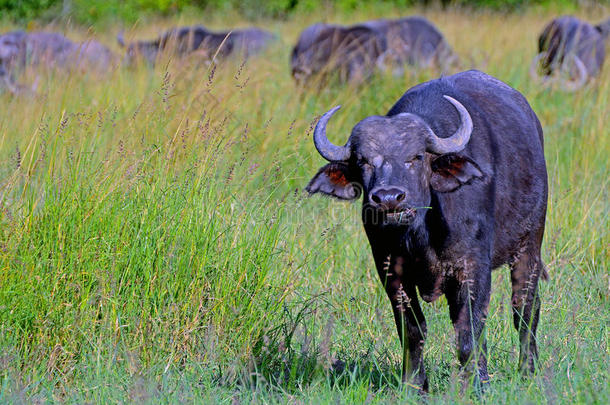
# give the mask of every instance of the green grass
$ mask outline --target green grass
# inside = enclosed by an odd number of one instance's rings
[[[219,66],[214,73],[192,60],[159,65],[156,69],[119,69],[101,77],[56,73],[40,75],[39,96],[15,98],[4,93],[0,99],[0,402],[75,402],[368,403],[421,402],[420,397],[398,383],[401,354],[388,303],[377,277],[359,218],[359,205],[303,196],[302,189],[323,162],[312,145],[311,132],[315,117],[338,103],[344,106],[328,127],[331,140],[345,141],[353,124],[368,115],[385,113],[407,88],[436,76],[434,72],[407,72],[403,78],[377,77],[364,87],[329,88],[317,95],[295,89],[288,72],[289,46],[304,26],[322,15],[266,23],[284,40],[263,58]],[[551,279],[541,285],[542,308],[539,332],[540,364],[536,376],[524,380],[517,374],[518,340],[510,309],[510,278],[506,267],[495,272],[487,329],[491,386],[482,403],[610,403],[608,184],[610,69],[585,89],[573,94],[538,87],[527,77],[527,67],[535,51],[536,35],[551,14],[529,13],[514,15],[452,11],[427,13],[442,29],[468,68],[472,62],[523,92],[543,123],[551,193],[543,253]],[[469,403],[479,401],[470,393],[461,394],[451,326],[445,299],[424,306],[429,332],[425,355],[430,382],[429,403]],[[331,21],[350,21],[409,12],[381,7],[363,15],[327,15]],[[158,26],[135,28],[142,36],[154,33]],[[70,29],[70,37],[82,38],[84,30]],[[116,29],[100,34],[110,44]],[[24,82],[33,82],[36,72],[26,72]],[[197,21],[193,16],[180,18],[181,24]]]

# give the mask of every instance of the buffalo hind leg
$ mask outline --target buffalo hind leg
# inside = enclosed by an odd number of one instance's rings
[[[428,382],[424,368],[423,355],[423,350],[426,333],[426,325],[425,318],[420,306],[414,285],[408,286],[403,284],[400,277],[402,270],[402,257],[394,258],[389,255],[376,260],[378,273],[382,283],[391,303],[397,330],[403,350],[402,363],[402,382],[411,384],[422,391],[428,391]]]
[[[485,337],[483,333],[487,314],[491,288],[491,271],[488,267],[481,271],[470,274],[468,279],[461,281],[455,280],[445,293],[449,305],[450,317],[456,332],[457,353],[460,364],[467,381],[472,377],[475,389],[485,388],[489,381],[487,369],[487,350]]]
[[[534,373],[538,356],[536,338],[536,332],[539,318],[540,306],[540,300],[538,292],[538,283],[540,276],[544,274],[544,269],[540,256],[539,249],[529,249],[521,254],[511,266],[512,296],[512,302],[514,325],[519,334],[520,345],[519,366],[520,371],[524,373]]]

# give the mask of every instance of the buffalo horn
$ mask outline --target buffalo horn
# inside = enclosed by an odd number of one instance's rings
[[[349,160],[351,153],[350,145],[340,146],[332,144],[328,139],[326,133],[326,126],[331,116],[341,107],[340,105],[333,108],[324,114],[321,117],[316,126],[313,134],[315,147],[322,157],[331,162],[337,162]]]
[[[453,104],[459,114],[461,119],[461,123],[459,127],[452,136],[445,138],[440,138],[429,128],[427,141],[427,150],[433,153],[437,154],[454,153],[462,150],[470,140],[473,128],[473,123],[470,115],[464,106],[459,102],[453,98],[447,95],[442,96]]]
[[[548,83],[550,80],[550,76],[541,76],[538,71],[540,62],[540,60],[547,56],[547,52],[541,52],[534,58],[530,66],[529,72],[530,76],[533,80],[537,82]]]
[[[569,80],[562,83],[562,87],[567,91],[575,91],[583,87],[587,80],[588,73],[584,64],[578,56],[574,55],[573,57],[574,63],[578,71],[578,78],[575,80]]]

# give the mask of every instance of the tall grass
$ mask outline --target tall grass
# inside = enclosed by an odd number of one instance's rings
[[[192,61],[163,61],[153,70],[119,68],[103,76],[42,73],[37,97],[0,96],[0,402],[47,401],[92,402],[329,402],[356,403],[417,402],[422,399],[399,384],[400,352],[388,304],[378,281],[359,219],[359,204],[343,204],[320,198],[306,199],[301,190],[323,161],[312,147],[311,132],[315,117],[337,103],[345,106],[329,126],[330,138],[338,143],[346,139],[352,126],[365,116],[384,113],[410,86],[435,77],[434,72],[406,72],[404,77],[378,76],[365,86],[327,88],[318,95],[295,88],[287,70],[289,47],[302,27],[322,16],[269,23],[283,39],[263,57],[211,67]],[[523,92],[543,123],[551,192],[543,257],[552,277],[541,286],[540,371],[532,379],[522,379],[516,372],[518,337],[512,326],[508,271],[504,268],[495,272],[487,331],[492,385],[484,400],[492,402],[608,402],[610,301],[608,264],[608,127],[610,80],[608,69],[593,83],[574,95],[541,88],[528,80],[527,67],[535,52],[536,35],[550,15],[504,15],[452,11],[427,14],[444,31],[466,66],[478,66]],[[476,399],[460,393],[451,327],[444,298],[424,307],[429,329],[425,360],[431,381],[429,401],[467,403]],[[403,15],[409,12],[381,6],[363,15],[328,15],[329,20],[349,22],[377,16]],[[28,71],[22,80],[32,82],[38,72]],[[151,27],[136,27],[135,32],[151,34]],[[182,17],[180,23],[195,23],[195,17]],[[110,42],[112,31],[102,34]]]

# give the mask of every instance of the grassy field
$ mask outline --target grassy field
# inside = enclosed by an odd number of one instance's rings
[[[336,15],[331,10],[299,19],[261,22],[283,38],[265,57],[208,68],[190,60],[159,64],[156,69],[117,69],[103,76],[54,73],[40,76],[37,97],[0,96],[0,403],[196,402],[201,403],[418,403],[422,398],[398,383],[401,353],[387,300],[379,282],[359,218],[359,204],[344,204],[321,198],[307,198],[301,191],[323,161],[313,147],[311,132],[316,116],[340,102],[344,107],[329,126],[330,139],[342,144],[354,124],[367,115],[382,114],[411,86],[436,77],[434,72],[406,72],[404,77],[378,76],[365,86],[329,88],[317,94],[296,89],[288,72],[289,49],[302,27],[323,17],[331,21],[350,22],[377,17],[409,14],[414,11],[376,7],[352,15]],[[541,284],[540,361],[538,374],[527,380],[517,375],[518,337],[512,325],[508,269],[495,271],[487,329],[491,386],[484,399],[460,390],[453,332],[444,298],[424,306],[429,332],[425,355],[430,384],[429,403],[610,403],[610,285],[608,253],[608,164],[610,132],[610,69],[580,92],[569,94],[532,84],[527,74],[539,30],[553,14],[548,11],[514,15],[453,11],[424,13],[441,28],[467,68],[476,66],[515,87],[527,97],[543,124],[550,185],[550,198],[543,254],[551,279]],[[132,27],[127,36],[154,36],[161,27],[200,21],[214,27],[247,23],[235,18],[185,16]],[[581,14],[592,22],[610,14],[610,8],[602,8]],[[113,44],[118,25],[97,33],[106,44]],[[66,31],[70,38],[85,38],[87,30],[70,26]],[[33,83],[36,72],[28,72],[22,80]]]

